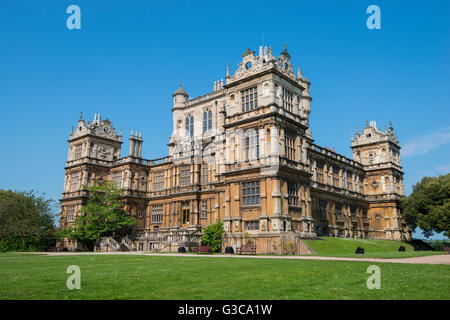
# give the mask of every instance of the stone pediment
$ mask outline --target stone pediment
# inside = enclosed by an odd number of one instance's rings
[[[290,62],[290,57],[285,48],[278,59],[272,54],[271,48],[264,47],[260,46],[259,55],[256,56],[254,51],[247,49],[245,53],[242,56],[242,61],[238,65],[239,67],[234,74],[227,78],[227,84],[229,84],[262,72],[272,69],[277,71],[294,81],[298,80],[293,69],[293,65]]]
[[[354,138],[352,135],[352,146],[364,144],[377,143],[384,141],[390,141],[398,145],[398,138],[394,135],[392,127],[389,128],[389,130],[384,132],[377,128],[376,124],[373,120],[370,124],[368,123],[361,133],[357,132]]]
[[[121,134],[117,135],[115,129],[112,125],[112,122],[107,119],[102,121],[99,114],[94,116],[94,121],[90,121],[86,124],[84,120],[80,119],[76,128],[71,134],[70,139],[77,138],[89,134],[119,141],[121,140]]]

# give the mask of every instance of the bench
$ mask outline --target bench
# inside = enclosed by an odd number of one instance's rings
[[[450,246],[446,244],[443,245],[443,250],[448,254],[450,254]]]
[[[237,248],[237,254],[242,255],[240,254],[245,254],[256,255],[256,246],[254,245],[242,245],[242,246]]]
[[[198,255],[199,252],[207,253],[212,251],[211,248],[211,246],[198,246],[198,247],[194,249],[194,253],[195,251]]]

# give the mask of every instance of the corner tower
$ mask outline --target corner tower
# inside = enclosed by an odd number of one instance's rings
[[[82,186],[86,185],[93,181],[98,179],[102,180],[107,178],[109,174],[109,168],[114,161],[120,158],[122,139],[121,133],[117,134],[111,122],[107,119],[102,121],[100,114],[94,116],[94,121],[89,120],[86,125],[81,113],[75,130],[72,126],[70,137],[68,141],[69,145],[68,156],[65,169],[65,173],[64,190],[62,195],[61,204],[60,225],[63,226],[71,223],[75,217],[77,212],[87,199],[87,195]]]
[[[399,203],[400,197],[404,195],[403,172],[400,159],[400,146],[391,124],[388,129],[386,127],[384,132],[377,128],[375,121],[367,121],[365,127],[361,133],[357,131],[355,136],[352,135],[352,143],[353,159],[363,165],[366,173],[364,181],[364,191],[369,201],[370,205],[368,215],[370,222],[370,228],[373,237],[385,238],[399,240],[409,240],[411,236],[409,229],[402,218]]]

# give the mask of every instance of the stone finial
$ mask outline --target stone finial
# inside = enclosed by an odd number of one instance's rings
[[[84,113],[80,112],[80,116],[79,121],[80,121],[84,120],[82,118],[82,114]]]
[[[288,53],[286,48],[286,44],[284,44],[284,51],[280,54],[289,60],[290,59],[290,55]]]
[[[74,135],[73,134],[73,127],[72,125],[70,136]]]
[[[243,58],[247,56],[248,55],[254,55],[254,51],[250,50],[250,48],[247,48],[247,49],[242,56]]]
[[[298,76],[296,77],[301,78],[302,78],[302,75],[301,70],[299,64],[298,66]]]
[[[230,77],[230,73],[229,64],[227,64],[227,70],[226,77],[229,78]]]

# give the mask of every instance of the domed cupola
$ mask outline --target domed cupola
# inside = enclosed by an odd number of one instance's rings
[[[173,93],[173,100],[174,108],[180,107],[184,107],[185,102],[186,104],[187,99],[189,96],[185,90],[183,88],[181,82],[180,85],[178,89]]]

